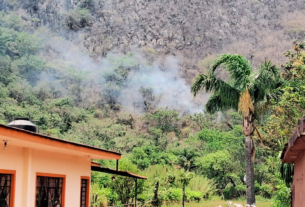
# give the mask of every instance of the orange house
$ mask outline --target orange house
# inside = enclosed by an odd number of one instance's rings
[[[92,147],[47,136],[36,133],[36,127],[30,121],[23,119],[18,119],[7,126],[0,124],[0,141],[3,143],[0,146],[0,206],[13,207],[88,207],[90,199],[89,192],[92,163],[91,159],[107,159],[118,160],[122,157],[120,153]],[[96,165],[95,168],[100,168]]]
[[[291,189],[291,193],[292,201],[291,206],[296,207],[305,207],[305,116],[301,119],[300,119],[292,135],[287,144],[285,144],[281,157],[283,163],[290,163],[294,165],[294,172],[293,181]]]

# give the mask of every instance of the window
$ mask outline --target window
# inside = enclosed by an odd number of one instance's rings
[[[88,207],[89,205],[89,178],[87,177],[82,177],[81,180],[81,186],[80,203],[80,207]]]
[[[64,181],[65,183],[64,177],[37,176],[36,189],[36,207],[63,207],[64,199]]]
[[[0,174],[0,206],[6,207],[10,207],[11,203],[11,191],[12,175],[10,174]]]
[[[13,207],[14,205],[14,189],[15,185],[14,181],[15,177],[15,171],[4,170],[0,170],[0,206],[3,207]]]

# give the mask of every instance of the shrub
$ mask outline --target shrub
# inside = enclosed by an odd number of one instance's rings
[[[243,195],[245,195],[246,190],[246,186],[242,184],[236,186],[230,185],[223,190],[223,194],[225,199],[231,199],[241,197]]]
[[[186,197],[187,201],[195,201],[199,202],[203,197],[203,195],[204,197],[203,192],[198,191],[186,190]]]
[[[276,207],[289,207],[291,202],[290,193],[290,188],[289,188],[283,183],[277,186],[278,190],[275,191],[273,201],[272,200],[273,205],[271,206]]]
[[[272,190],[273,190],[272,186],[269,184],[262,184],[259,188],[259,194],[264,197],[267,198],[271,198],[272,194]]]
[[[151,146],[146,146],[142,147],[137,147],[133,148],[132,154],[130,158],[132,162],[138,166],[139,168],[143,170],[147,168],[151,165],[162,164],[170,164],[168,163],[172,160],[169,159],[169,155],[161,151],[159,147]]]
[[[95,0],[81,0],[79,4],[79,7],[83,9],[89,9],[90,11],[94,11],[95,9],[96,4]]]
[[[199,192],[202,194],[201,199],[202,197],[207,199],[213,195],[216,190],[216,185],[214,181],[209,179],[208,178],[196,175],[190,182],[189,186],[188,186],[191,190],[195,192]]]
[[[66,107],[64,106],[69,107],[73,107],[74,104],[72,99],[70,98],[62,98],[60,99],[56,99],[52,101],[52,105],[56,106],[57,107]]]
[[[76,10],[72,10],[65,15],[65,23],[68,28],[72,30],[77,30],[77,29],[86,27],[92,25],[92,21],[93,19],[88,9],[78,9]]]
[[[162,200],[169,201],[181,201],[182,199],[182,189],[178,188],[170,188],[166,191],[165,192],[164,196]]]
[[[22,25],[22,21],[20,16],[14,13],[8,13],[0,12],[0,25],[7,28],[10,28],[15,30],[19,30],[20,29]]]
[[[106,207],[108,203],[108,201],[106,195],[104,194],[106,190],[106,193],[108,189],[101,189],[100,190],[98,185],[94,184],[95,185],[91,185],[90,193],[91,197],[91,206],[94,207]]]

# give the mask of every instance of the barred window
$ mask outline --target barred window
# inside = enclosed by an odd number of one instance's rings
[[[41,176],[37,176],[36,191],[36,207],[62,207],[62,200],[63,182],[63,178],[49,177]]]
[[[80,199],[81,197],[80,203],[80,207],[86,207],[88,206],[88,202],[89,202],[87,199],[88,189],[89,191],[88,186],[88,184],[89,180],[87,179],[81,179],[81,193],[80,197],[81,195]]]
[[[10,174],[0,174],[0,206],[3,207],[10,207],[10,205],[12,201],[11,200],[12,195],[11,195],[12,177],[12,175]]]

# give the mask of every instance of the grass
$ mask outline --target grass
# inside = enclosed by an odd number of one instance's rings
[[[191,202],[189,203],[185,203],[185,207],[215,207],[221,205],[223,207],[227,207],[227,201],[219,200],[215,201],[203,201],[199,203]],[[257,207],[270,207],[271,205],[271,201],[257,201]],[[163,205],[166,207],[180,207],[182,206],[181,203],[177,203],[173,204]],[[233,201],[231,202],[241,204],[245,206],[246,202],[244,201]]]

